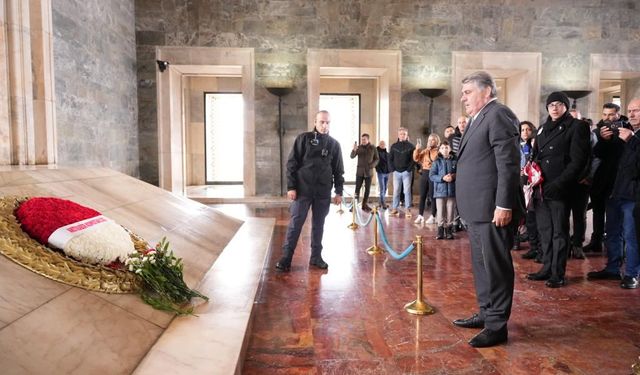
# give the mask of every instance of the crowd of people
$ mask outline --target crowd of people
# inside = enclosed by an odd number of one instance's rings
[[[540,271],[526,275],[529,280],[544,281],[551,289],[566,285],[565,269],[568,258],[586,259],[585,253],[600,253],[606,249],[608,261],[602,270],[587,273],[588,279],[607,279],[620,280],[622,288],[637,289],[640,270],[640,257],[638,253],[640,234],[640,205],[636,210],[636,201],[640,202],[640,140],[636,133],[640,126],[640,100],[631,100],[628,109],[628,117],[622,115],[620,106],[613,103],[604,103],[601,120],[596,123],[589,119],[583,119],[579,111],[570,108],[569,98],[563,92],[553,92],[547,97],[546,106],[549,116],[541,126],[537,127],[530,121],[520,121],[520,185],[523,191],[530,189],[525,215],[515,228],[514,249],[519,251],[521,242],[529,242],[528,250],[521,257],[542,264]],[[437,224],[437,239],[453,239],[456,231],[464,228],[457,211],[455,182],[458,151],[469,119],[461,115],[455,126],[446,126],[442,138],[434,132],[428,136],[425,144],[418,138],[415,145],[410,142],[407,128],[399,128],[397,142],[393,143],[388,152],[384,140],[374,149],[369,143],[368,135],[364,134],[360,145],[355,144],[351,157],[358,157],[358,170],[355,197],[359,196],[361,174],[361,166],[366,165],[378,175],[379,207],[386,209],[385,197],[390,174],[394,189],[390,214],[397,215],[402,204],[408,212],[412,207],[411,193],[415,171],[419,190],[418,213],[414,223]],[[587,210],[592,210],[592,233],[586,246]],[[532,184],[527,172],[536,169],[543,179],[536,184]],[[368,211],[369,177],[362,206]]]
[[[618,280],[623,289],[639,288],[640,262],[640,134],[640,98],[629,101],[626,117],[621,114],[621,107],[611,102],[603,106],[602,119],[595,125],[570,106],[569,98],[562,92],[553,92],[546,99],[547,118],[538,128],[530,121],[520,121],[510,109],[497,101],[497,90],[494,79],[486,72],[475,72],[462,81],[461,101],[468,116],[460,116],[456,125],[445,127],[443,140],[436,134],[430,134],[423,147],[420,137],[413,145],[406,128],[398,128],[397,140],[388,148],[383,140],[374,148],[368,134],[362,134],[359,142],[354,142],[350,157],[357,160],[355,197],[359,200],[363,184],[362,210],[370,210],[369,197],[374,169],[377,176],[380,208],[388,209],[385,198],[389,179],[394,184],[390,215],[399,215],[402,204],[407,217],[411,217],[414,172],[419,173],[419,210],[414,224],[437,224],[437,239],[453,239],[456,229],[467,228],[471,251],[471,262],[479,310],[469,318],[455,320],[452,324],[465,328],[484,328],[468,343],[475,347],[493,346],[508,341],[507,325],[513,300],[514,272],[511,251],[520,248],[520,242],[529,241],[529,251],[521,256],[541,264],[539,271],[526,275],[530,281],[544,281],[549,289],[566,286],[566,266],[569,258],[585,259],[585,253],[606,251],[607,261],[601,270],[589,272],[587,278]],[[321,256],[324,220],[329,210],[331,188],[335,187],[334,204],[342,201],[344,170],[340,144],[328,134],[330,119],[327,110],[316,113],[314,130],[297,136],[287,163],[287,186],[291,216],[283,247],[283,255],[276,265],[277,271],[290,272],[293,254],[309,209],[313,211],[310,265],[322,269],[329,268]],[[587,210],[592,209],[593,229],[589,242],[585,247]],[[429,217],[425,220],[425,210],[430,206]]]

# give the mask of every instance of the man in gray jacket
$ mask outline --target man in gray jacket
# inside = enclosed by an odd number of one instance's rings
[[[497,102],[497,90],[493,78],[486,72],[476,72],[463,79],[461,100],[470,119],[462,138],[459,149],[456,180],[457,203],[460,215],[470,225],[468,230],[471,247],[472,264],[479,312],[468,318],[455,320],[453,324],[466,328],[485,328],[468,342],[472,347],[487,347],[506,342],[508,338],[507,322],[511,312],[514,284],[514,270],[510,251],[513,245],[514,227],[523,209],[522,197],[519,185],[520,162],[519,145],[519,122],[512,110]]]
[[[377,149],[370,143],[369,134],[363,133],[361,137],[361,142],[359,146],[356,142],[350,155],[350,159],[357,158],[356,184],[355,189],[355,198],[359,201],[360,192],[363,182],[365,183],[364,196],[361,206],[363,210],[367,211],[371,210],[367,203],[369,197],[373,168],[375,168],[379,160]]]

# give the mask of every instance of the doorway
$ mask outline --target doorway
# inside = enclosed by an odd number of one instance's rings
[[[159,166],[160,187],[180,195],[186,195],[186,188],[188,179],[187,166],[190,162],[187,151],[188,134],[187,119],[189,104],[185,97],[188,92],[188,83],[203,77],[218,77],[239,78],[241,95],[243,103],[242,118],[242,129],[243,137],[241,143],[244,151],[242,188],[244,196],[254,196],[256,191],[255,180],[255,113],[254,109],[255,75],[254,48],[176,47],[156,47],[156,59],[168,62],[168,67],[164,72],[157,71],[156,75],[157,87]],[[199,142],[201,148],[204,154],[204,142]]]
[[[205,164],[204,168],[205,176],[205,184],[210,185],[243,185],[243,179],[243,129],[243,102],[241,93],[226,93],[204,92],[204,124]]]
[[[320,109],[329,111],[331,118],[330,135],[337,140],[341,147],[344,169],[345,184],[355,184],[355,178],[357,166],[350,158],[350,155],[354,142],[359,143],[361,127],[361,98],[360,94],[355,94],[329,93],[327,94],[320,94]]]

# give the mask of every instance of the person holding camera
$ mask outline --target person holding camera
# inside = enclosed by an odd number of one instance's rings
[[[639,287],[638,275],[640,274],[640,259],[634,215],[639,182],[638,166],[640,147],[640,99],[635,99],[630,102],[628,107],[631,129],[618,122],[607,123],[600,128],[600,134],[604,144],[620,148],[622,152],[617,164],[617,170],[610,197],[606,206],[606,218],[605,227],[607,235],[605,241],[607,252],[607,264],[603,270],[591,272],[587,275],[589,279],[606,279],[621,280],[620,272],[624,258],[626,261],[624,275],[620,287],[627,289],[634,289]],[[626,249],[626,258],[622,255]]]
[[[381,140],[377,148],[376,148],[378,155],[379,159],[378,163],[375,167],[378,181],[379,197],[379,201],[381,209],[386,209],[387,207],[385,200],[387,189],[388,180],[390,171],[388,160],[388,154],[385,141]]]
[[[419,189],[420,193],[419,204],[419,210],[418,215],[414,223],[419,224],[425,222],[424,215],[427,200],[431,200],[431,215],[426,221],[427,224],[434,224],[436,221],[436,205],[433,199],[434,186],[429,177],[429,173],[433,163],[438,157],[438,151],[440,144],[440,139],[437,134],[433,133],[428,136],[426,148],[423,148],[419,137],[413,155],[413,159],[420,167],[420,172]]]
[[[352,159],[357,157],[356,186],[355,184],[355,198],[358,202],[363,181],[365,186],[364,191],[364,197],[361,204],[362,209],[366,211],[371,211],[371,208],[367,205],[369,196],[373,169],[378,164],[379,158],[377,150],[369,141],[369,134],[363,133],[361,137],[361,142],[359,146],[356,141],[349,157]]]
[[[334,203],[339,205],[342,201],[344,168],[340,144],[335,139],[329,135],[330,119],[329,112],[323,110],[316,114],[314,122],[315,127],[313,131],[303,133],[296,137],[294,144],[287,161],[287,197],[291,200],[290,211],[291,217],[287,230],[283,247],[283,255],[274,268],[280,272],[289,272],[291,268],[292,257],[309,210],[312,209],[311,250],[310,265],[322,269],[327,269],[328,265],[321,256],[323,231],[325,219],[329,211],[331,200],[331,187],[335,187]]]
[[[569,98],[562,92],[551,92],[546,101],[549,116],[538,132],[534,146],[534,160],[541,168],[544,183],[535,187],[533,201],[541,247],[543,254],[543,266],[538,272],[528,274],[527,279],[538,281],[546,281],[546,287],[559,288],[566,284],[565,274],[569,248],[569,199],[578,180],[587,165],[590,153],[589,130],[583,121],[574,119],[569,112]]]
[[[602,118],[598,123],[594,132],[597,137],[598,141],[593,150],[593,156],[601,162],[595,171],[592,184],[590,190],[590,203],[592,210],[592,232],[590,241],[583,249],[585,253],[592,252],[601,252],[604,238],[605,228],[605,211],[607,200],[611,193],[617,172],[617,167],[622,151],[621,143],[615,140],[608,142],[601,142],[602,138],[599,131],[603,127],[609,127],[614,123],[614,127],[619,126],[629,127],[627,118],[620,113],[620,107],[614,103],[607,103],[603,105],[602,114]]]

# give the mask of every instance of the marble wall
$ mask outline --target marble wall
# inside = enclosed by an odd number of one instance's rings
[[[139,176],[138,111],[137,98],[134,5],[132,1],[122,0],[101,1],[97,0],[61,0],[52,2],[54,46],[54,65],[58,151],[58,164],[62,166],[94,166],[107,167],[134,176]],[[151,150],[147,150],[143,157],[157,159],[157,145]]]
[[[552,91],[566,89],[585,89],[589,82],[590,53],[636,54],[640,43],[640,19],[636,15],[640,5],[634,1],[575,0],[562,2],[547,0],[436,0],[432,1],[378,0],[313,1],[309,0],[248,0],[244,1],[206,0],[135,0],[135,11],[139,90],[140,166],[142,179],[157,184],[157,141],[155,95],[155,46],[253,47],[256,55],[256,162],[258,194],[278,194],[278,180],[268,177],[277,175],[278,167],[271,156],[271,149],[277,148],[277,98],[262,88],[271,82],[284,80],[297,88],[283,100],[283,118],[288,138],[307,128],[306,69],[306,53],[308,48],[373,49],[402,50],[402,125],[408,127],[413,134],[418,134],[426,119],[428,100],[416,90],[423,87],[442,87],[450,90],[434,102],[434,130],[440,133],[450,120],[452,95],[457,98],[458,87],[451,87],[451,51],[542,52],[542,80],[541,101]]]

